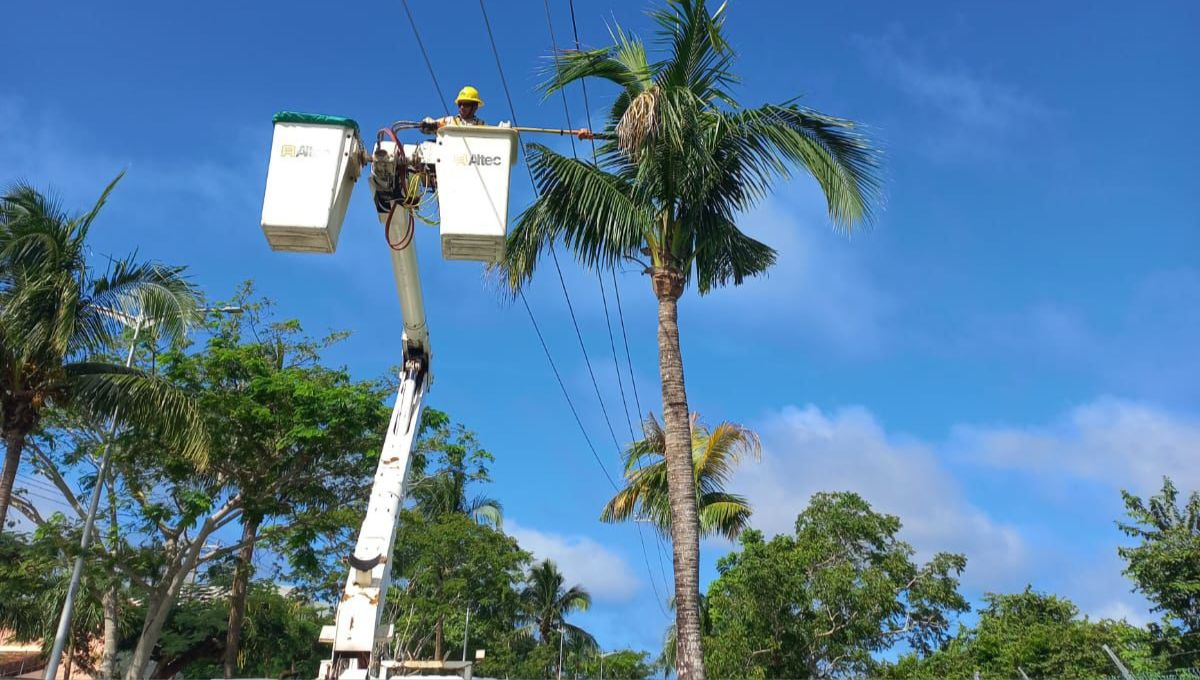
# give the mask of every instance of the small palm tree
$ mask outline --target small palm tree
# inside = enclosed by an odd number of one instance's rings
[[[560,239],[586,267],[613,267],[631,260],[642,262],[658,304],[658,341],[665,438],[665,462],[670,505],[680,651],[679,678],[704,680],[699,614],[699,526],[690,452],[689,412],[679,337],[678,300],[691,283],[701,294],[764,273],[776,260],[775,250],[739,229],[740,217],[767,195],[776,180],[798,169],[812,176],[823,189],[832,223],[847,230],[870,219],[879,194],[877,154],[851,121],[828,116],[798,105],[795,100],[743,109],[732,95],[734,53],[723,36],[724,4],[711,14],[704,0],[668,0],[666,8],[652,12],[664,54],[652,60],[643,42],[615,27],[612,47],[556,54],[547,95],[583,79],[602,79],[620,88],[606,118],[605,131],[617,139],[600,146],[597,163],[575,159],[531,143],[527,157],[539,193],[535,202],[520,215],[507,242],[505,264],[512,287],[524,286],[533,275],[541,253]]]
[[[733,540],[748,524],[752,509],[747,498],[724,491],[735,466],[745,457],[761,459],[761,444],[757,434],[745,427],[734,423],[722,422],[710,430],[700,421],[699,414],[693,413],[691,417],[692,457],[701,536],[721,535]],[[662,534],[669,537],[671,533],[671,518],[665,459],[665,433],[656,418],[650,415],[643,424],[645,438],[630,445],[624,453],[626,486],[605,505],[600,520],[607,522],[627,521],[632,518],[651,520]]]
[[[461,470],[447,469],[419,479],[412,484],[411,493],[416,510],[428,519],[432,519],[449,514],[460,514],[469,516],[478,523],[491,525],[496,528],[502,527],[503,511],[502,505],[499,500],[480,494],[468,498],[466,487],[469,481],[467,475]]]
[[[102,275],[88,266],[85,238],[120,176],[107,187],[91,210],[81,215],[68,215],[56,202],[27,184],[18,183],[0,196],[0,430],[5,446],[4,468],[0,476],[0,532],[5,525],[13,484],[28,435],[38,428],[47,406],[69,407],[101,418],[112,417],[127,424],[150,425],[164,428],[172,442],[194,459],[203,459],[206,444],[199,416],[192,403],[163,380],[104,360],[123,333],[122,321],[137,319],[139,327],[153,325],[157,338],[177,338],[195,314],[198,291],[184,278],[182,268],[135,260],[134,255],[113,262]]]
[[[520,596],[527,621],[537,633],[539,641],[544,644],[552,640],[555,632],[561,632],[576,640],[588,640],[594,644],[594,638],[583,629],[566,622],[566,615],[576,611],[587,611],[591,604],[591,595],[579,584],[564,589],[564,577],[552,560],[546,559],[531,568]]]

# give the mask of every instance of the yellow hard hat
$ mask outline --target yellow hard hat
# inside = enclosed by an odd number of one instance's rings
[[[460,104],[464,102],[474,103],[481,107],[485,104],[480,97],[478,90],[474,87],[469,85],[463,87],[458,94],[455,101],[456,104]]]

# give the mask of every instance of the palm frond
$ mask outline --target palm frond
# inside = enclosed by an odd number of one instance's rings
[[[634,96],[652,84],[652,74],[643,42],[626,34],[618,25],[609,30],[614,44],[610,47],[590,50],[562,50],[553,56],[551,66],[545,74],[548,78],[540,85],[547,97],[575,82],[587,78],[598,78],[614,83]]]
[[[538,201],[519,216],[506,244],[505,267],[514,290],[526,283],[534,271],[540,252],[561,237],[587,266],[615,266],[624,257],[636,255],[653,223],[653,214],[636,202],[634,187],[624,178],[604,171],[589,162],[563,156],[541,145],[529,144],[528,157],[539,195]]]
[[[725,4],[721,5],[716,12],[709,14],[706,3],[702,0],[671,0],[666,8],[649,13],[659,26],[657,43],[668,52],[664,60],[655,64],[659,82],[668,87],[686,88],[709,105],[718,104],[737,105],[727,89],[738,80],[731,70],[734,53],[721,33]]]
[[[121,171],[104,189],[92,208],[78,219],[78,237],[81,242],[85,239],[90,228],[104,206],[117,185],[124,176],[125,171]]]
[[[138,262],[132,255],[114,263],[111,272],[93,281],[87,307],[82,313],[99,315],[110,319],[124,316],[125,320],[140,318],[153,325],[157,336],[169,341],[182,337],[190,326],[199,320],[198,315],[199,291],[184,276],[185,267],[163,265],[155,262]]]
[[[732,124],[746,139],[758,139],[753,151],[760,154],[776,155],[807,170],[820,184],[826,196],[829,214],[837,226],[848,230],[859,224],[870,223],[881,196],[879,152],[853,121],[829,116],[788,103],[783,105],[768,105],[734,114]]]
[[[95,362],[79,362],[64,366],[71,401],[75,406],[100,417],[110,416],[132,427],[146,427],[158,429],[167,442],[179,449],[180,453],[201,466],[206,465],[208,453],[208,438],[201,415],[194,402],[165,379],[147,374],[139,370]]]
[[[724,421],[710,430],[695,412],[690,417],[692,437],[692,455],[701,534],[734,537],[748,524],[752,510],[746,498],[724,491],[735,466],[749,456],[758,460],[761,456],[761,444],[757,434],[744,426]],[[665,445],[663,432],[656,418],[651,415],[645,420],[646,438],[632,443],[625,451],[625,484],[603,507],[600,520],[609,523],[633,520],[651,522],[663,537],[670,537],[671,511],[664,453]]]
[[[700,526],[705,535],[719,534],[730,540],[736,539],[742,530],[749,525],[752,509],[748,501],[744,497],[728,493],[715,492],[701,495],[698,499]]]

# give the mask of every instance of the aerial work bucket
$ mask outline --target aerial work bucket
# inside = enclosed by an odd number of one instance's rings
[[[356,122],[351,119],[313,114],[282,112],[274,115],[274,131],[263,206],[261,225],[271,247],[274,251],[333,253],[335,249],[354,183],[361,171],[362,146]]]
[[[436,164],[442,250],[444,259],[496,262],[503,256],[506,234],[510,170],[516,158],[518,132],[510,128],[483,126],[445,126],[438,131],[438,149]]]

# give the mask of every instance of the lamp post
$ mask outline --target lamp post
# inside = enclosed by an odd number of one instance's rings
[[[562,676],[563,660],[563,654],[565,635],[564,627],[560,625],[559,627],[560,639],[560,645],[558,663],[557,672],[556,676],[557,680],[561,680]]]
[[[106,439],[99,469],[94,485],[80,543],[80,552],[74,563],[71,579],[61,613],[53,647],[45,667],[44,680],[55,680],[69,629],[75,601],[81,580],[85,556],[90,543],[101,491],[104,485],[109,465],[111,448],[117,425],[118,412],[114,411]],[[134,331],[127,354],[124,367],[131,368],[139,336],[144,326],[153,325],[153,320],[148,320],[140,310],[136,317],[117,310],[103,308],[102,312],[126,325],[132,325]],[[200,308],[198,312],[239,313],[243,311],[241,307],[224,307],[220,308]]]
[[[466,608],[466,615],[464,627],[463,652],[463,661],[467,662],[467,652],[469,636],[470,608],[469,604]]]

